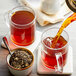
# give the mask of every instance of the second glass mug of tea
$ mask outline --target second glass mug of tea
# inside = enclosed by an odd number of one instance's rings
[[[35,39],[35,29],[36,21],[35,23],[36,19],[35,14],[33,9],[27,6],[23,7],[21,6],[17,6],[19,7],[16,7],[9,11],[9,12],[5,14],[5,19],[8,25],[9,23],[10,27],[10,37],[11,41],[17,45],[22,46],[27,46],[33,43]]]
[[[56,35],[59,29],[59,28],[54,27],[49,29],[48,29],[45,31],[44,32],[42,35],[41,40],[41,46],[42,44],[41,51],[41,59],[42,63],[45,67],[49,69],[53,69],[54,71],[58,73],[62,73],[63,72],[63,68],[65,65],[67,60],[68,48],[68,43],[69,37],[66,31],[63,31],[59,39],[56,44],[55,48],[51,48],[52,40]]]

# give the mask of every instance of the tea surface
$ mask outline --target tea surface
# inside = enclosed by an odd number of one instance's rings
[[[11,19],[13,23],[11,25],[11,38],[12,42],[16,44],[16,45],[25,46],[32,44],[34,42],[35,32],[35,21],[32,20],[34,20],[34,16],[31,12],[27,11],[18,11],[14,13],[13,14],[11,18]]]
[[[12,16],[11,20],[16,24],[22,24],[20,25],[24,24],[27,24],[31,22],[34,18],[34,16],[31,12],[27,11],[19,11],[15,12]]]

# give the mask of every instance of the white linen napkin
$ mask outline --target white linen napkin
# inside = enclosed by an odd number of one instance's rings
[[[54,15],[48,15],[44,13],[40,10],[40,7],[36,7],[32,6],[32,4],[27,0],[18,0],[19,2],[22,6],[27,6],[25,5],[32,7],[35,11],[38,23],[42,26],[45,26],[50,23],[56,23],[62,21],[63,21],[65,15],[69,13],[70,11],[71,10],[67,7],[66,3],[62,4],[62,6],[59,12]],[[36,1],[35,4],[36,6]]]

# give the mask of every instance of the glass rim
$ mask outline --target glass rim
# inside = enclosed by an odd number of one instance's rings
[[[35,14],[35,11],[33,10],[34,9],[28,6],[25,6],[25,7],[21,6],[14,7],[13,9],[8,11],[8,14],[10,14],[13,10],[17,8],[25,8],[25,9],[28,8],[31,9],[33,11],[33,13],[31,12],[34,15],[34,19],[32,21],[26,24],[17,24],[10,20],[10,22],[15,25],[18,25],[18,26],[25,26],[25,25],[29,25],[32,24],[36,20],[36,14]],[[15,11],[16,12],[16,11]],[[29,12],[30,12],[30,11]],[[9,16],[9,15],[8,16]],[[10,18],[9,19],[10,19]]]
[[[51,48],[44,44],[43,39],[42,39],[45,32],[46,32],[51,29],[60,29],[57,27],[54,27],[50,28],[44,31],[41,36],[41,43],[46,47],[51,50],[59,50],[65,48],[68,44],[69,40],[69,36],[67,32],[64,30],[63,30],[66,34],[68,39],[66,45],[62,46],[64,47],[58,48]]]

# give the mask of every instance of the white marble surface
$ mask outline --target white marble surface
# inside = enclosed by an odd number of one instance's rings
[[[18,5],[17,0],[0,0],[0,35],[4,35],[8,33],[9,31],[9,30],[5,23],[4,18],[4,13],[9,10],[13,8],[14,7],[18,6],[19,4]],[[73,64],[74,68],[74,72],[73,72],[72,76],[75,76],[76,74],[76,58],[75,60],[76,56],[76,22],[74,22],[70,24],[65,30],[68,32],[69,36],[69,44],[72,46],[73,50],[73,62],[74,60]],[[42,27],[37,24],[36,30],[37,28],[37,30],[42,32],[46,29],[52,27],[60,27],[62,23],[62,22],[55,24],[51,24],[45,27]],[[65,19],[70,15],[69,13],[66,17],[65,15]]]

